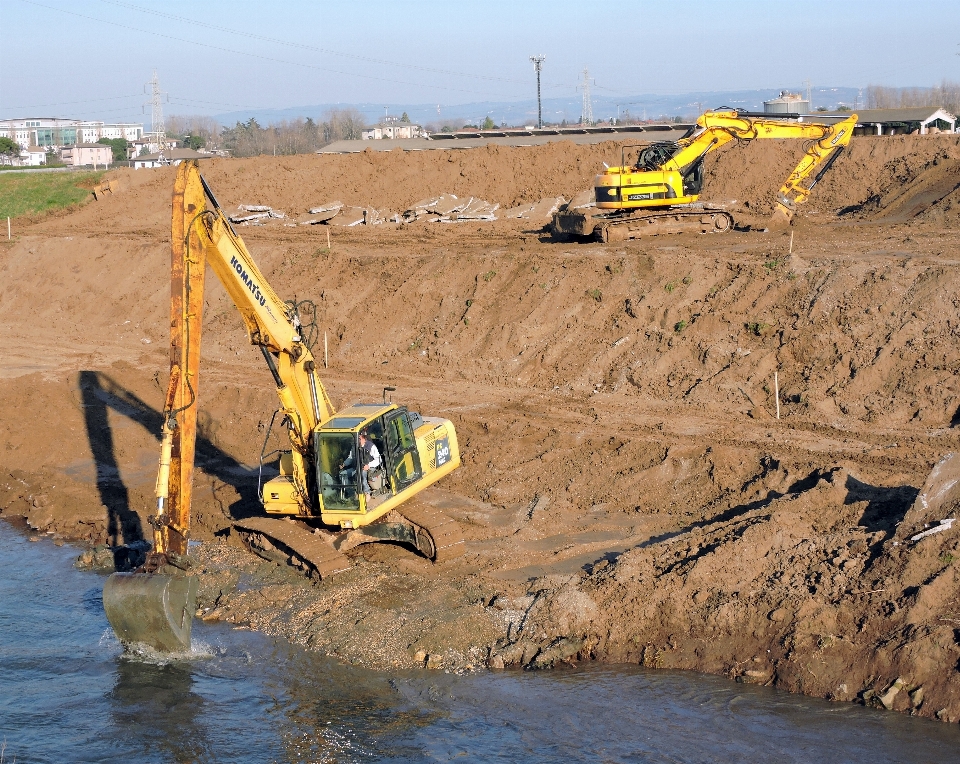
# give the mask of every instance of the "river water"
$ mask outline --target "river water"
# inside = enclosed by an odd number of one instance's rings
[[[503,672],[460,676],[431,672],[384,674],[346,666],[253,632],[196,622],[192,660],[161,664],[124,657],[104,617],[101,600],[102,576],[72,568],[76,548],[31,541],[20,531],[0,521],[0,734],[4,764],[42,762],[476,762],[960,762],[960,727],[843,704],[835,704],[691,673],[654,671],[630,666],[600,666],[545,672]]]

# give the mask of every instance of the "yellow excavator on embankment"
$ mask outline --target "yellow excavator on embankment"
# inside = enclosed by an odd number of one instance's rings
[[[734,110],[706,111],[683,138],[675,142],[659,142],[646,145],[640,150],[636,165],[627,165],[624,154],[630,146],[622,147],[621,165],[608,168],[594,179],[597,213],[589,209],[562,210],[554,215],[551,228],[555,236],[591,236],[605,242],[663,233],[698,232],[724,232],[733,228],[736,221],[728,210],[698,202],[703,180],[703,165],[706,155],[733,140],[748,141],[759,139],[806,139],[811,140],[802,159],[778,191],[775,216],[785,222],[790,221],[799,205],[806,201],[812,189],[838,158],[851,139],[857,119],[856,113],[834,124],[811,121],[797,121],[752,115]]]
[[[344,551],[364,542],[389,541],[405,543],[433,561],[462,551],[462,536],[458,524],[429,505],[407,501],[460,465],[459,447],[453,424],[447,420],[422,416],[385,399],[380,403],[359,403],[336,412],[322,384],[301,317],[303,303],[283,302],[268,284],[200,174],[196,161],[179,166],[173,197],[171,292],[171,361],[157,482],[157,514],[151,518],[154,544],[143,566],[132,573],[113,573],[104,585],[103,604],[109,621],[124,646],[143,645],[162,652],[188,652],[198,587],[187,557],[195,447],[205,263],[209,264],[240,312],[252,343],[259,347],[278,390],[282,426],[287,428],[291,449],[280,453],[278,475],[260,486],[265,516],[235,521],[234,530],[260,555],[283,562],[293,557],[311,576],[324,577],[350,566]],[[265,439],[260,466],[267,459]]]

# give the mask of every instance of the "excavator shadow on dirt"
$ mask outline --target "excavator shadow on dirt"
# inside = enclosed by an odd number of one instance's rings
[[[158,440],[163,424],[162,413],[103,372],[85,370],[78,373],[78,386],[82,403],[87,437],[95,463],[97,487],[102,504],[107,508],[107,528],[109,543],[114,550],[114,563],[118,571],[132,570],[142,565],[150,545],[145,539],[139,515],[131,508],[129,491],[121,478],[113,432],[107,415],[110,410],[138,424]],[[227,522],[240,521],[260,515],[262,509],[257,499],[256,482],[257,471],[242,464],[204,437],[204,426],[201,420],[196,445],[196,463],[207,475],[235,489],[241,497],[228,506],[220,505]]]

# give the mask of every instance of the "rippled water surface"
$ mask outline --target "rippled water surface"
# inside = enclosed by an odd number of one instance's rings
[[[960,762],[960,728],[846,704],[834,704],[688,673],[649,671],[634,667],[598,667],[538,673],[504,672],[461,677],[434,673],[381,674],[344,666],[251,632],[197,622],[193,660],[163,665],[124,658],[101,610],[102,575],[78,572],[71,566],[77,550],[43,541],[31,543],[21,532],[0,521],[0,735],[5,741],[4,764],[40,762],[331,762],[406,761],[571,762]]]

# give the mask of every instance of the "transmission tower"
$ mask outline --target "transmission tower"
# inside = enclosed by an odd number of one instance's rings
[[[151,89],[151,99],[146,105],[150,105],[152,109],[152,118],[151,123],[152,131],[156,137],[159,147],[160,160],[167,147],[162,106],[162,99],[165,94],[161,92],[157,72],[154,71],[152,80],[147,84]]]
[[[537,78],[538,121],[538,128],[543,128],[542,115],[541,88],[541,74],[542,64],[546,56],[540,55],[538,56],[531,56],[530,61],[534,64]]]
[[[584,68],[583,74],[582,97],[583,95],[582,118],[582,124],[592,125],[594,120],[593,115],[588,70]]]

